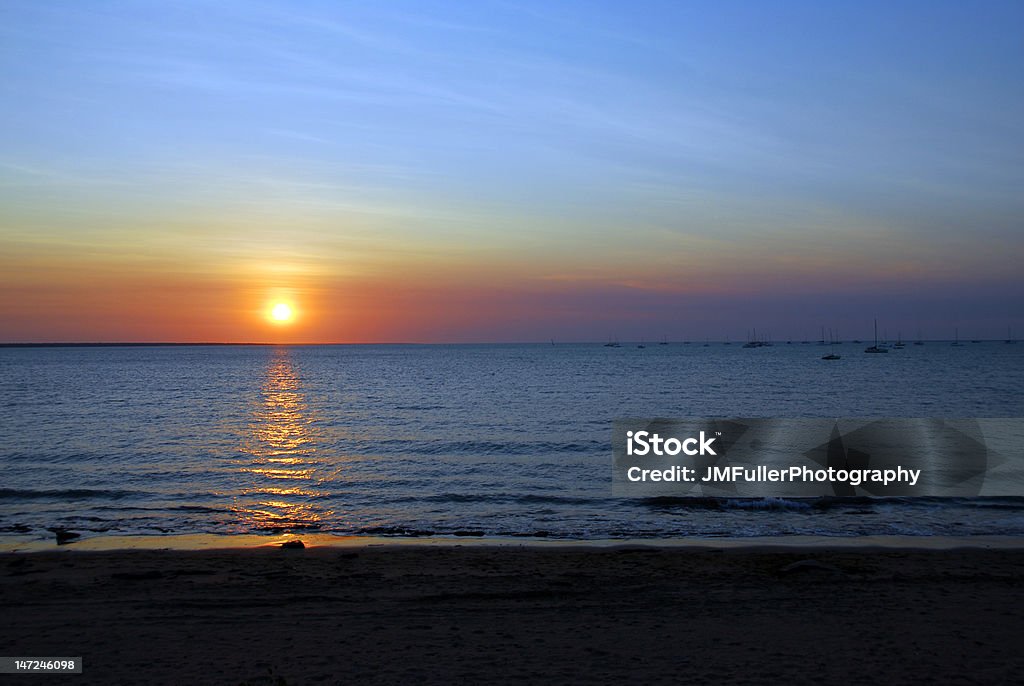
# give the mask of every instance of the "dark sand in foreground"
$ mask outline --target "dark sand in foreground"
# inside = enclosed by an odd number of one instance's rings
[[[84,656],[83,676],[5,676],[4,682],[98,684],[416,683],[423,684],[528,682],[581,683],[1019,683],[1024,674],[1024,550],[900,551],[716,551],[684,549],[500,548],[451,546],[284,550],[156,551],[8,554],[0,556],[0,655]],[[815,560],[785,571],[794,561]]]

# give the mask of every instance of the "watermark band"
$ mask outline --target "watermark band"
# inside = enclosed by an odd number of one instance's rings
[[[617,419],[613,425],[613,493],[625,497],[695,496],[744,497],[888,496],[972,497],[977,496],[1024,496],[1024,418],[972,419],[767,419],[715,418],[650,419]]]

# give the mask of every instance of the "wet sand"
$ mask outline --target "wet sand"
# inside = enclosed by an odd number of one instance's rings
[[[11,683],[138,684],[533,683],[859,683],[864,682],[1019,683],[1024,665],[1024,550],[754,549],[495,547],[451,545],[284,549],[80,551],[0,555],[0,655],[85,657],[82,676],[6,676]]]

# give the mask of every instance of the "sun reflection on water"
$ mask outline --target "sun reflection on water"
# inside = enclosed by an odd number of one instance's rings
[[[299,373],[288,348],[277,348],[267,364],[266,376],[252,410],[250,428],[243,438],[241,450],[246,457],[240,470],[249,476],[250,485],[235,502],[233,509],[245,531],[254,529],[281,532],[318,528],[334,512],[319,507],[314,500],[325,494],[315,488],[318,483],[317,472],[321,460],[317,453],[319,442],[316,415],[307,402]]]

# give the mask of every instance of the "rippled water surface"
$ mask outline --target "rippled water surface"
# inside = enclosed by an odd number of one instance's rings
[[[46,536],[48,526],[95,533],[219,533],[307,531],[366,534],[542,535],[565,538],[894,534],[1024,534],[1024,503],[1019,499],[800,501],[698,499],[674,502],[614,499],[611,495],[611,420],[625,416],[854,417],[1024,417],[1024,346],[985,342],[960,346],[932,342],[881,355],[864,355],[859,344],[836,345],[841,361],[823,362],[821,346],[793,344],[753,349],[717,344],[604,347],[600,345],[0,348],[0,536]]]

